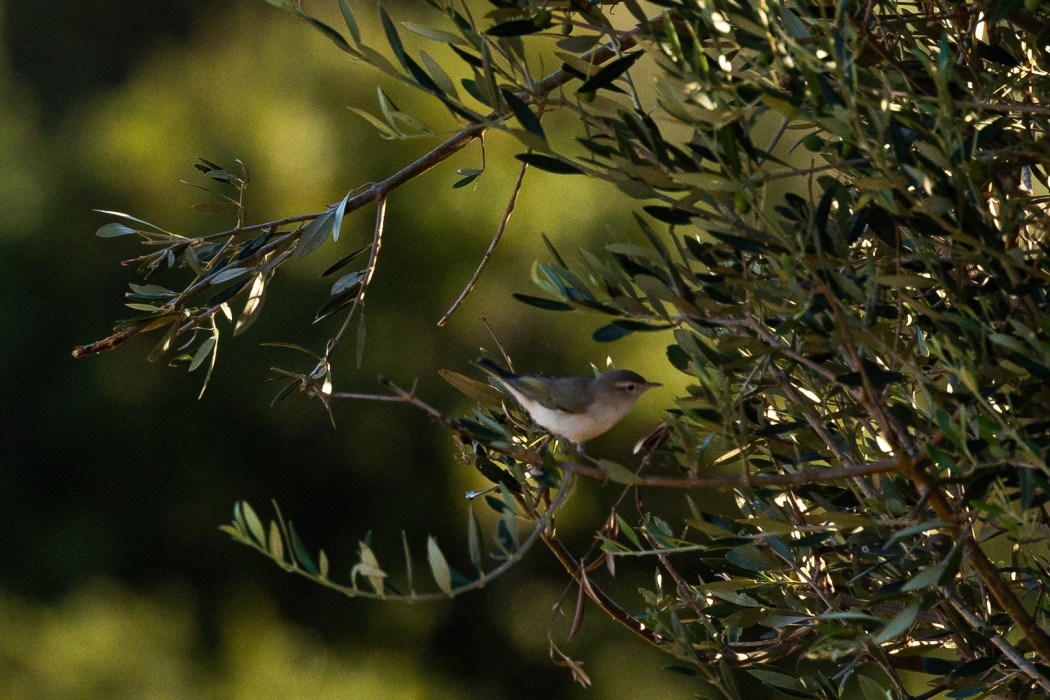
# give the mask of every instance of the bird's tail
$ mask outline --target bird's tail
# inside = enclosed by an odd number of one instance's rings
[[[481,357],[473,363],[487,373],[497,378],[502,379],[510,378],[515,375],[488,358]]]

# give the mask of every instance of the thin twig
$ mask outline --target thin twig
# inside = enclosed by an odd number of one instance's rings
[[[897,471],[900,467],[898,459],[888,459],[862,464],[851,464],[841,467],[822,469],[813,469],[800,472],[781,474],[720,475],[705,477],[682,477],[638,476],[632,481],[632,485],[661,488],[691,489],[696,488],[725,488],[771,486],[790,486],[831,481],[875,474]],[[572,462],[561,464],[565,470],[593,478],[608,481],[608,476],[602,469]]]
[[[521,166],[504,214],[487,249],[474,273],[458,297],[437,323],[439,327],[443,326],[473,290],[494,252],[505,230],[513,211],[529,164],[523,162]],[[531,154],[531,148],[527,151]]]
[[[598,588],[588,582],[585,586],[582,570],[579,564],[553,531],[549,531],[542,534],[542,538],[549,548],[565,569],[579,585],[584,586],[584,591],[593,602],[613,620],[654,646],[659,646],[670,641],[655,631],[649,628],[628,613]]]
[[[1022,672],[1034,681],[1046,691],[1050,693],[1050,682],[1044,674],[1037,669],[1033,663],[1025,657],[1023,653],[1000,635],[996,634],[990,637],[993,644]],[[947,600],[955,611],[972,627],[979,630],[986,627],[987,623],[976,617],[970,606],[965,605],[953,595],[948,595]]]
[[[359,289],[338,333],[329,340],[323,362],[327,362],[331,354],[340,343],[348,330],[359,307],[362,312],[366,294],[375,271],[382,242],[383,233],[385,228],[385,219],[387,199],[385,193],[381,193],[376,198],[377,209],[374,230],[369,259],[365,270],[365,274]]]
[[[385,179],[365,188],[359,193],[347,199],[344,214],[352,212],[376,200],[435,167],[480,137],[504,116],[495,111],[486,116],[489,121],[472,123],[419,158]],[[303,223],[314,220],[326,212],[316,212],[247,226],[242,226],[200,238],[182,239],[172,244],[171,250],[180,250],[205,239],[220,238],[293,223]],[[118,347],[131,337],[144,330],[154,319],[148,319],[138,326],[119,329],[106,338],[89,344],[77,346],[72,353],[75,359]],[[557,70],[535,83],[530,92],[518,93],[521,99],[540,103],[545,96],[576,77],[572,72]],[[604,63],[617,55],[617,49],[608,44],[596,48],[580,59],[597,65]],[[647,29],[640,26],[619,39],[619,51],[635,46]],[[297,230],[288,235],[299,235]]]

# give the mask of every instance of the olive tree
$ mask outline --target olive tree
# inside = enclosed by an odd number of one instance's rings
[[[878,0],[819,3],[722,0],[595,1],[431,0],[408,18],[378,7],[382,36],[364,36],[348,0],[335,0],[346,27],[320,21],[294,0],[268,0],[325,35],[336,48],[439,102],[461,125],[456,133],[381,181],[362,186],[322,212],[263,222],[245,220],[246,168],[198,164],[236,214],[234,226],[205,235],[181,235],[120,212],[99,236],[137,238],[147,249],[134,260],[143,279],[126,295],[137,315],[119,322],[108,338],[76,349],[76,356],[107,350],[147,332],[159,338],[150,358],[213,366],[222,332],[244,333],[261,312],[271,282],[288,264],[338,244],[343,217],[370,204],[375,207],[372,243],[333,262],[331,297],[315,316],[342,318],[336,333],[299,368],[279,371],[285,396],[298,389],[316,401],[393,400],[425,412],[458,438],[461,456],[493,484],[476,502],[497,516],[469,519],[465,545],[474,571],[455,571],[434,539],[427,541],[426,577],[414,576],[410,552],[396,567],[363,542],[348,577],[337,576],[325,553],[304,542],[280,512],[266,525],[248,503],[238,503],[224,531],[285,569],[350,596],[415,602],[465,593],[506,572],[537,542],[546,546],[580,591],[573,628],[588,600],[626,631],[665,651],[712,696],[737,697],[741,672],[793,697],[836,698],[849,688],[868,697],[1020,697],[1050,692],[1047,476],[1050,445],[1050,270],[1046,254],[1050,13],[1040,1],[971,2]],[[349,337],[362,352],[366,296],[382,249],[386,205],[401,186],[497,130],[521,142],[515,162],[489,162],[487,169],[516,168],[519,176],[499,229],[459,301],[472,291],[501,235],[530,169],[608,182],[618,195],[636,202],[633,242],[617,242],[570,260],[552,245],[537,252],[536,293],[516,295],[536,313],[590,313],[608,317],[593,339],[612,344],[631,333],[667,338],[666,362],[688,377],[688,388],[627,466],[533,439],[540,431],[486,383],[449,370],[442,376],[478,403],[473,416],[449,415],[409,388],[385,380],[386,393],[369,394],[332,386],[332,369]],[[559,536],[555,521],[577,482],[612,482],[623,490],[586,551],[572,551]],[[428,127],[380,92],[380,114],[355,109],[388,139],[419,135]],[[656,569],[651,585],[637,592],[608,593],[625,567]],[[442,65],[416,45],[448,44],[457,59]],[[587,684],[581,665],[552,644],[552,655]],[[729,496],[717,510],[696,495],[717,490]],[[484,169],[463,170],[457,187],[485,176]],[[552,130],[548,116],[568,114],[569,129]],[[559,69],[538,77],[539,64]]]

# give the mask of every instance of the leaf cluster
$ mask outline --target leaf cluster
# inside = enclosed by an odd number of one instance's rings
[[[732,668],[793,697],[960,696],[1050,693],[1048,461],[1050,447],[1050,309],[1047,243],[1049,17],[1038,3],[769,3],[659,0],[660,13],[647,17],[637,3],[492,1],[483,16],[461,2],[432,2],[434,26],[397,22],[381,7],[378,18],[393,62],[365,42],[347,2],[337,0],[349,36],[305,14],[298,2],[269,0],[317,29],[349,55],[438,100],[462,128],[414,165],[318,214],[250,226],[239,217],[236,229],[198,238],[184,238],[127,215],[98,231],[102,237],[133,235],[160,249],[137,260],[145,277],[180,264],[194,277],[180,293],[149,284],[131,287],[136,316],[94,350],[114,346],[126,331],[166,330],[156,356],[183,334],[210,333],[188,359],[192,370],[214,355],[219,335],[213,316],[239,296],[246,300],[234,332],[247,328],[277,267],[338,238],[342,217],[371,200],[379,205],[373,243],[332,265],[334,273],[368,249],[368,265],[338,277],[315,320],[345,312],[345,321],[311,373],[292,374],[292,383],[327,401],[332,353],[362,303],[380,249],[384,202],[395,189],[488,131],[504,131],[523,145],[516,167],[603,181],[639,204],[630,236],[571,258],[551,246],[532,274],[541,294],[518,294],[518,300],[545,312],[598,314],[608,319],[592,339],[607,344],[639,332],[667,337],[666,361],[688,384],[636,470],[608,461],[592,464],[551,449],[532,451],[527,417],[494,405],[490,388],[458,373],[444,373],[449,382],[483,404],[472,418],[451,420],[406,391],[393,396],[425,411],[461,437],[464,458],[494,485],[484,499],[495,516],[487,539],[472,514],[467,537],[475,578],[456,573],[434,540],[427,541],[426,564],[442,597],[483,585],[541,538],[588,598],[624,628],[669,651],[723,697],[738,696]],[[574,478],[582,473],[625,487],[588,553],[571,555],[550,525]],[[331,587],[324,555],[314,560],[280,516],[267,534],[247,505],[240,505],[227,532],[290,569]],[[407,546],[405,583],[396,587],[366,541],[343,592],[417,601]],[[596,568],[603,563],[614,586],[617,572],[638,562],[658,568],[657,580],[626,611],[598,586]],[[381,118],[355,108],[387,138],[430,136],[434,131],[379,91]],[[405,43],[402,30],[450,48],[456,65],[443,65]],[[556,110],[573,116],[571,139],[559,141],[542,120]],[[203,174],[242,193],[247,180],[205,161]],[[656,487],[683,491],[677,505],[645,505]],[[562,66],[544,79],[532,77],[532,51]],[[694,496],[692,488],[731,488],[731,505]],[[455,186],[468,185],[484,172],[473,168]],[[578,663],[554,650],[584,683]]]

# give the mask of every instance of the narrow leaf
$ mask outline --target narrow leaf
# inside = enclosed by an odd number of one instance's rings
[[[545,155],[535,153],[515,154],[515,158],[541,170],[559,174],[584,174],[583,170],[575,165],[557,158]]]
[[[917,618],[920,608],[920,603],[915,603],[902,610],[889,620],[886,624],[876,635],[874,639],[876,644],[883,644],[892,641],[896,639],[909,630]]]
[[[346,40],[338,31],[321,21],[309,16],[303,15],[302,19],[326,36],[339,48],[348,53],[355,55],[360,55]]]
[[[361,39],[360,32],[355,18],[346,0],[338,0],[339,7],[350,34],[356,44],[361,44]]]
[[[270,524],[267,548],[272,558],[281,563],[285,563],[284,554],[284,545],[281,533],[278,525],[276,521],[271,521]]]
[[[119,223],[113,223],[105,224],[97,230],[95,235],[104,238],[117,237],[135,234],[135,230]]]
[[[468,550],[471,562],[479,574],[483,574],[482,561],[482,538],[479,524],[477,520],[472,507],[468,511]]]
[[[196,352],[192,361],[189,367],[190,372],[195,371],[210,355],[213,351],[216,344],[216,338],[212,336],[204,340]]]
[[[457,372],[442,369],[437,372],[447,382],[466,396],[482,403],[499,405],[502,399],[502,394],[490,385],[471,378]]]
[[[292,257],[303,257],[317,248],[327,240],[333,220],[333,212],[329,210],[319,215],[309,224],[302,229],[294,252]]]
[[[400,22],[401,26],[410,31],[433,41],[445,44],[464,44],[465,42],[461,37],[455,34],[431,27],[410,22]]]
[[[341,200],[335,209],[333,216],[332,229],[332,235],[333,241],[338,241],[341,230],[342,223],[350,193],[348,192],[346,196]]]
[[[452,593],[452,584],[451,573],[446,560],[437,543],[433,536],[429,536],[427,543],[427,555],[432,574],[438,587],[442,592],[451,597]]]
[[[322,278],[330,275],[339,270],[361,254],[371,248],[371,243],[355,250],[342,258],[325,270],[321,275]]]
[[[485,32],[490,36],[504,37],[519,36],[525,35],[541,31],[544,27],[539,26],[531,19],[518,19],[501,23],[494,26]]]
[[[615,462],[608,460],[602,459],[598,461],[598,465],[602,472],[614,482],[628,485],[638,483],[643,480],[639,476],[629,469]]]
[[[126,219],[146,226],[162,233],[170,233],[159,227],[149,222],[122,212],[107,210],[103,210],[95,209],[96,212]]]
[[[570,311],[575,308],[560,301],[533,296],[521,293],[513,293],[512,296],[520,302],[541,309],[553,311]]]
[[[635,62],[641,58],[642,52],[630,53],[616,59],[605,65],[585,81],[578,89],[578,93],[596,92],[598,89],[611,87],[613,81],[633,66]]]
[[[298,535],[293,525],[289,520],[288,525],[289,542],[291,549],[292,558],[304,571],[316,575],[319,569]]]
[[[235,509],[235,515],[238,511],[242,515],[249,532],[254,540],[260,545],[265,545],[266,540],[265,531],[261,521],[249,503],[243,501],[238,503]]]
[[[510,90],[503,88],[501,92],[505,100],[520,124],[528,131],[536,135],[545,140],[546,138],[539,118],[532,112],[528,106],[517,94]]]

